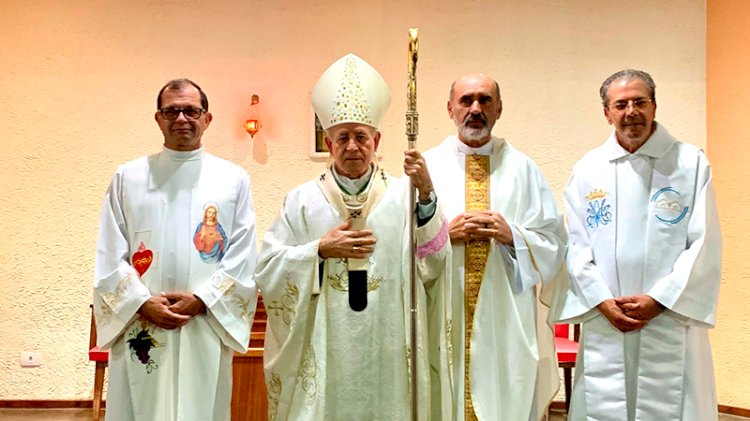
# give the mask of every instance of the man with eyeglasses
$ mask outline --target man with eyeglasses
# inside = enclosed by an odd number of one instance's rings
[[[566,237],[561,215],[557,208],[553,194],[539,168],[505,139],[492,135],[492,130],[502,113],[503,104],[498,83],[487,75],[474,73],[462,76],[451,85],[447,110],[456,127],[456,134],[450,135],[438,146],[424,153],[438,197],[449,198],[440,203],[450,223],[449,233],[453,253],[451,270],[454,289],[452,293],[452,394],[456,404],[454,414],[444,414],[445,419],[461,421],[537,421],[545,416],[547,407],[560,384],[554,357],[552,328],[538,312],[546,314],[546,307],[539,303],[541,295],[548,296],[564,259]]]
[[[708,329],[714,327],[721,268],[721,240],[710,166],[703,151],[692,145],[678,141],[656,119],[655,85],[650,75],[644,71],[629,69],[617,72],[605,80],[600,89],[606,119],[615,129],[604,144],[587,153],[575,166],[565,194],[570,237],[567,259],[570,282],[567,291],[562,289],[556,319],[569,323],[582,323],[581,350],[578,356],[569,420],[664,420],[705,421],[718,419],[717,406]]]
[[[94,307],[99,346],[110,351],[106,420],[230,420],[233,351],[246,352],[256,303],[256,290],[253,274],[256,255],[255,222],[249,177],[243,168],[205,152],[201,139],[212,118],[206,96],[198,85],[186,78],[167,82],[158,94],[155,118],[164,136],[164,146],[161,152],[128,162],[118,168],[104,198],[95,266]]]

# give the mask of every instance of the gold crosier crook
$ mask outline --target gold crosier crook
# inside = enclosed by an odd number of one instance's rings
[[[409,238],[410,250],[410,314],[411,318],[410,355],[410,374],[411,386],[412,420],[418,421],[417,352],[418,347],[417,338],[417,328],[418,324],[417,309],[417,299],[416,262],[415,256],[416,248],[414,231],[417,225],[413,216],[410,220]],[[406,116],[406,133],[409,149],[416,148],[418,129],[417,97],[416,82],[416,67],[418,56],[418,28],[409,28],[408,68],[407,107]],[[413,207],[416,202],[415,185],[410,182],[408,206]]]

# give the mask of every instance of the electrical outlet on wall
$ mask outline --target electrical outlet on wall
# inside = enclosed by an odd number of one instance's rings
[[[39,367],[42,363],[42,353],[38,352],[21,352],[20,362],[22,367]]]

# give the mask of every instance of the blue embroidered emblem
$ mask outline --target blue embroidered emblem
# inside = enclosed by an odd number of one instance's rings
[[[588,194],[585,198],[588,204],[586,211],[588,215],[586,218],[586,224],[589,229],[595,229],[602,225],[606,225],[612,222],[612,218],[611,205],[606,202],[607,193],[599,189],[595,189]]]
[[[600,225],[606,225],[612,222],[611,205],[607,203],[605,198],[600,200],[594,200],[589,202],[586,210],[588,215],[586,219],[587,226],[592,229],[596,228]]]
[[[681,194],[672,187],[666,187],[660,189],[652,196],[651,201],[653,204],[655,217],[660,221],[670,224],[677,224],[685,217],[689,210],[689,206],[683,206],[680,200]]]

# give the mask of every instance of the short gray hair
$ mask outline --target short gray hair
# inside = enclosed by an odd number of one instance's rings
[[[655,102],[655,92],[656,86],[651,76],[645,71],[633,69],[625,69],[617,72],[608,77],[602,84],[599,90],[599,93],[604,107],[608,107],[608,100],[607,93],[610,86],[614,81],[621,79],[641,79],[648,87],[651,100]]]

